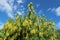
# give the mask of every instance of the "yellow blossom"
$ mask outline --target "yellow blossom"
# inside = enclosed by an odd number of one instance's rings
[[[14,31],[18,28],[14,26],[13,26],[13,29],[12,30]]]
[[[43,32],[39,32],[39,36],[43,36]]]
[[[29,25],[32,25],[32,21],[30,20],[28,20]]]
[[[55,24],[51,21],[49,21],[48,24],[50,24],[54,25]]]
[[[54,40],[54,37],[51,37],[51,40]]]
[[[6,23],[7,25],[11,23],[9,22],[8,20]]]
[[[49,31],[44,31],[45,36],[48,32]]]
[[[0,40],[3,40],[3,38],[0,38]]]
[[[28,25],[28,21],[26,19],[23,23],[23,26],[27,26]]]
[[[48,27],[47,31],[48,29],[48,32],[51,28],[52,27]]]
[[[38,25],[36,21],[34,24],[34,26],[37,26]]]
[[[9,36],[9,33],[7,31],[6,36]]]
[[[35,34],[37,30],[36,29],[32,29],[30,32],[31,34]]]
[[[47,26],[47,22],[44,22],[43,25],[46,26]]]

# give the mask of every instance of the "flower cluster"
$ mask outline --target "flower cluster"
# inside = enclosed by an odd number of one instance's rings
[[[2,30],[0,30],[0,40],[56,40],[56,36],[57,38],[56,33],[56,32],[55,28],[54,23],[52,20],[48,20],[44,17],[46,16],[43,16],[39,15],[41,16],[35,15],[35,13],[34,9],[32,5],[33,5],[32,2],[28,5],[28,16],[23,16],[22,14],[22,18],[21,16],[20,18],[18,14],[16,14],[15,19],[9,19],[4,25]]]

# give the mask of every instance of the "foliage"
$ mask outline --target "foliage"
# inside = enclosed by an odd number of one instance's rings
[[[57,33],[57,39],[60,40],[60,30],[58,28]]]
[[[11,19],[7,20],[5,24],[4,23],[3,28],[4,29],[0,30],[0,40],[58,40],[56,39],[57,37],[55,27],[55,25],[53,21],[51,20],[47,20],[44,15],[42,17],[41,15],[39,16],[35,14],[35,8],[34,10],[33,5],[31,1],[29,5],[28,3],[28,11],[27,9],[28,13],[28,16],[24,15],[21,16],[23,17],[19,17],[19,15],[17,14],[15,15],[15,19]]]

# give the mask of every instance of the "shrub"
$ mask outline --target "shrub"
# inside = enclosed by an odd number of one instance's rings
[[[54,22],[51,20],[47,20],[45,16],[44,15],[40,16],[42,15],[39,16],[35,14],[35,8],[34,10],[33,5],[31,1],[28,5],[28,11],[27,9],[28,13],[28,16],[24,15],[21,16],[23,17],[19,17],[18,13],[16,14],[15,19],[10,19],[7,21],[6,22],[3,27],[3,28],[0,33],[0,39],[3,40],[57,40],[56,37],[57,37],[56,33],[55,26]]]

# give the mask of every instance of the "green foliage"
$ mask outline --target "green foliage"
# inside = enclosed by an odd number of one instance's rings
[[[22,15],[21,19],[17,13],[14,20],[10,19],[7,21],[6,22],[3,27],[3,28],[0,32],[0,40],[57,40],[56,30],[55,29],[55,25],[53,21],[52,20],[48,20],[44,17],[46,16],[39,16],[35,15],[35,10],[34,10],[32,2],[31,1],[29,5],[28,3],[28,16],[24,15]]]

